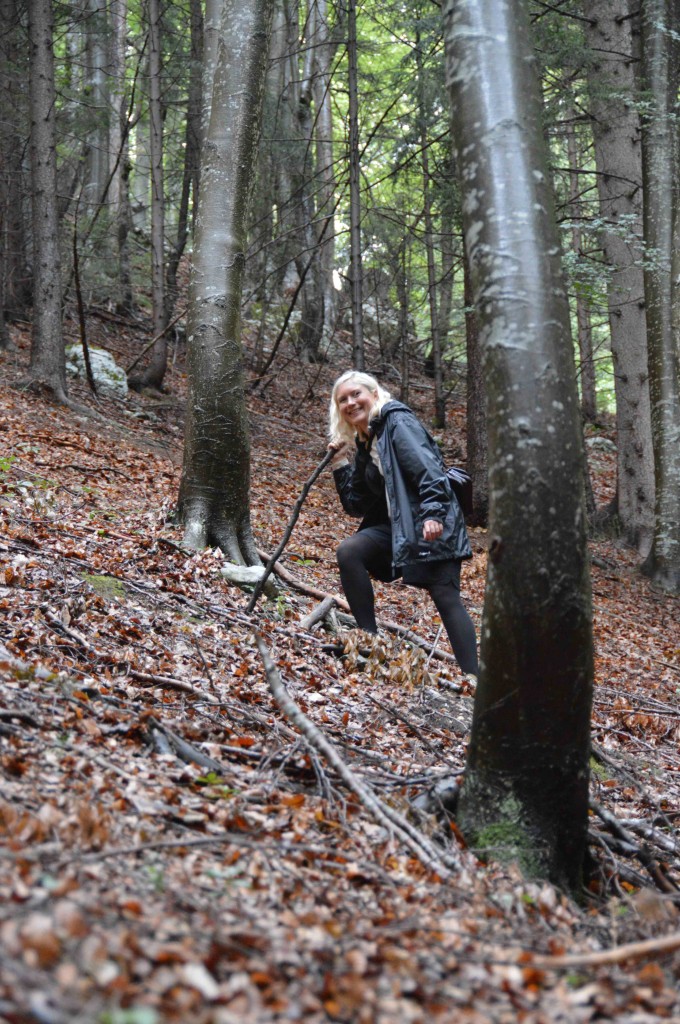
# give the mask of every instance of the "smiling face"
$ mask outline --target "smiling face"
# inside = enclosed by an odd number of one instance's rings
[[[366,386],[355,381],[350,380],[340,385],[336,393],[335,399],[342,419],[348,424],[361,436],[367,436],[370,413],[376,402],[377,395],[370,391]]]

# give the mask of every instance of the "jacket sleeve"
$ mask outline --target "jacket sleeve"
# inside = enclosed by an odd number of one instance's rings
[[[452,497],[451,487],[440,455],[429,435],[415,415],[396,416],[390,436],[392,448],[406,482],[418,495],[422,520],[432,519],[444,523],[450,508]]]
[[[357,441],[357,451],[353,464],[341,466],[333,472],[335,485],[343,508],[349,515],[359,518],[369,512],[375,502],[375,497],[367,487],[365,479],[365,471],[370,455],[361,443]]]

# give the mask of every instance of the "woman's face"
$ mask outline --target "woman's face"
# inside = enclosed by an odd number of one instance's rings
[[[368,429],[370,412],[376,400],[376,396],[366,386],[350,380],[342,384],[336,392],[336,402],[341,416],[359,435],[367,435]]]

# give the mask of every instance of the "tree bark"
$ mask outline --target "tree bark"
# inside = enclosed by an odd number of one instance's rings
[[[117,290],[116,307],[119,312],[127,313],[132,311],[134,303],[132,287],[128,240],[131,224],[129,189],[130,164],[129,151],[128,99],[126,87],[125,66],[128,5],[127,0],[114,0],[111,5],[111,92],[113,100],[113,111],[111,119],[110,140],[112,154],[119,159],[111,181],[110,194],[115,225],[117,268]]]
[[[674,0],[646,0],[643,4],[643,94],[647,99],[643,121],[644,226],[646,243],[645,292],[647,301],[648,355],[656,493],[654,536],[652,546],[644,568],[656,583],[673,592],[680,592],[680,347],[677,340],[680,335],[680,255],[677,250],[680,239],[680,171],[677,126],[680,73],[680,13]]]
[[[260,564],[251,532],[249,502],[250,470],[250,446],[244,390],[240,313],[243,271],[245,262],[247,214],[255,163],[273,8],[273,0],[224,0],[210,121],[203,151],[188,322],[188,361],[189,387],[183,468],[179,499],[179,515],[184,524],[186,541],[194,547],[217,543],[233,562]]]
[[[165,299],[165,320],[168,324],[172,318],[178,295],[177,275],[180,262],[186,247],[190,226],[190,199],[193,198],[193,209],[195,213],[199,188],[200,170],[201,109],[203,33],[203,18],[201,0],[190,0],[190,64],[185,133],[183,177],[178,214],[176,239],[167,263]]]
[[[5,323],[16,318],[26,318],[31,298],[31,276],[27,261],[27,226],[25,218],[23,197],[27,187],[22,158],[28,122],[28,111],[25,98],[26,58],[19,8],[14,0],[0,0],[0,22],[3,27],[0,37],[0,94],[3,98],[3,116],[0,120],[0,348],[10,343]]]
[[[299,73],[300,84],[296,91],[295,131],[296,137],[296,150],[293,199],[296,216],[300,249],[296,264],[300,279],[304,278],[301,291],[299,347],[302,358],[310,362],[318,361],[324,325],[324,296],[321,278],[321,251],[318,247],[315,226],[315,206],[312,187],[313,180],[312,165],[314,129],[312,103],[315,7],[310,3],[307,12],[307,23],[304,35],[306,46],[301,69]],[[304,266],[309,263],[306,273]]]
[[[452,103],[454,152],[461,180],[464,233],[478,318],[488,399],[491,543],[482,629],[480,671],[465,778],[460,797],[459,824],[473,846],[518,858],[526,872],[579,892],[587,842],[589,733],[593,669],[590,590],[587,558],[580,417],[566,292],[559,262],[559,243],[542,128],[541,96],[527,13],[521,0],[448,0],[445,13],[447,78]]]
[[[358,55],[356,23],[356,0],[347,0],[349,113],[348,120],[350,215],[350,264],[349,275],[351,291],[352,328],[353,340],[353,367],[362,372],[365,368],[365,358],[363,324],[363,273],[362,266],[360,166],[358,111]]]
[[[155,340],[148,366],[139,378],[130,379],[130,385],[140,389],[144,387],[161,389],[167,366],[167,339],[165,328],[168,322],[168,315],[165,298],[164,248],[165,234],[165,211],[163,155],[162,66],[161,13],[160,0],[148,0],[149,60],[149,147],[151,170],[151,231],[152,329]]]
[[[589,306],[578,281],[576,287],[576,316],[578,340],[578,348],[580,357],[579,372],[582,415],[586,421],[594,422],[597,416],[596,381]],[[579,151],[578,140],[573,121],[576,112],[572,110],[568,114],[570,122],[567,127],[567,148],[569,164],[569,204],[572,223],[572,248],[579,259],[582,255],[582,238],[581,223],[583,215],[583,207],[580,194],[581,187],[577,171],[581,164],[581,155]]]
[[[467,372],[466,417],[467,439],[467,470],[473,480],[473,511],[469,521],[472,525],[488,526],[489,502],[487,416],[487,404],[478,319],[472,307],[474,300],[467,258],[464,258],[464,301],[465,309]]]
[[[431,186],[430,177],[424,89],[424,72],[420,47],[420,34],[417,30],[415,48],[416,54],[418,109],[420,144],[420,157],[422,176],[423,205],[425,229],[425,245],[426,251],[431,340],[431,352],[434,386],[434,422],[436,427],[443,428],[446,421],[443,382],[442,354],[439,323],[438,296],[438,289],[432,209],[430,190]]]
[[[330,38],[328,7],[327,0],[311,0],[314,12],[314,67],[313,90],[316,119],[316,172],[320,187],[317,207],[319,215],[323,218],[333,217],[335,206],[335,178],[333,158],[333,125],[331,99],[331,71],[333,48]],[[324,331],[329,334],[333,332],[337,315],[337,294],[333,281],[335,250],[333,224],[325,232],[320,257],[324,314]]]
[[[638,26],[637,0],[611,0],[603,4],[586,3],[586,37],[595,59],[587,67],[600,208],[606,226],[601,234],[604,256],[612,271],[608,289],[609,317],[616,400],[617,446],[617,513],[623,541],[646,556],[653,536],[654,484],[651,421],[646,348],[646,322],[642,259],[642,176],[639,115],[630,98],[636,96],[634,41]]]
[[[65,357],[62,324],[59,231],[57,211],[57,188],[55,110],[56,101],[53,42],[54,18],[51,0],[33,0],[29,5],[29,46],[31,133],[30,139],[34,268],[33,322],[30,374],[35,386],[47,388],[58,401],[66,401]]]

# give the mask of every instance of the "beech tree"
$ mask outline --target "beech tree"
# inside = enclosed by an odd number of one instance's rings
[[[589,732],[593,669],[590,588],[586,544],[584,477],[579,408],[567,297],[560,267],[560,251],[543,137],[541,96],[527,15],[522,0],[448,0],[445,10],[447,80],[451,97],[454,151],[461,182],[465,242],[469,261],[487,391],[491,545],[482,625],[480,674],[458,821],[472,845],[516,856],[528,872],[577,891],[581,883],[587,839]]]
[[[211,114],[202,151],[200,191],[196,223],[188,321],[188,366],[189,386],[183,467],[179,498],[179,515],[185,527],[185,541],[195,548],[217,543],[234,563],[259,564],[250,523],[250,444],[244,389],[240,311],[248,205],[254,171],[274,0],[223,0],[214,82],[206,81],[203,90],[212,89]]]
[[[680,256],[678,252],[680,241],[680,175],[679,144],[677,139],[678,89],[680,82],[680,12],[674,0],[646,0],[643,4],[643,97],[645,101],[643,127],[644,222],[647,253],[645,268],[645,292],[647,300],[648,354],[656,493],[654,537],[645,568],[655,581],[669,590],[680,592],[680,347],[677,340],[680,327]]]

